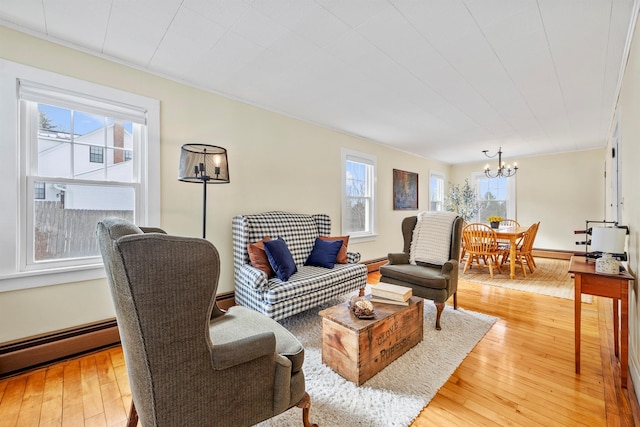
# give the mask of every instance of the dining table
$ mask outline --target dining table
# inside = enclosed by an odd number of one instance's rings
[[[496,238],[499,240],[509,240],[509,254],[510,274],[510,278],[513,279],[515,278],[516,245],[516,244],[519,239],[523,237],[526,232],[528,231],[529,227],[518,226],[514,226],[510,227],[501,227],[494,230],[496,234]]]

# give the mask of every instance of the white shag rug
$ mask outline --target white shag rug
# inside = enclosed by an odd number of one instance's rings
[[[322,332],[321,319],[317,312],[341,301],[336,301],[281,321],[301,342],[305,348],[305,361],[303,366],[307,390],[311,397],[310,421],[322,427],[378,427],[409,426],[469,353],[498,319],[491,316],[446,306],[441,318],[442,331],[435,331],[435,307],[432,301],[424,300],[424,338],[420,343],[359,387],[343,378],[322,363]],[[263,427],[302,426],[302,409],[292,408],[284,413],[258,425]]]

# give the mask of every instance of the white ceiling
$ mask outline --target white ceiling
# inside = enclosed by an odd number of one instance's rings
[[[633,0],[1,0],[0,24],[139,67],[145,70],[272,110],[423,156],[453,164],[485,160],[482,150],[496,151],[501,145],[506,159],[532,155],[604,147],[610,127],[630,23],[637,6]]]

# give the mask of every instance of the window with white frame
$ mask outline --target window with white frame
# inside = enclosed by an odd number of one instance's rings
[[[489,216],[499,216],[503,218],[516,219],[516,213],[515,202],[516,198],[515,189],[515,176],[507,178],[503,177],[495,178],[489,178],[483,173],[474,173],[473,178],[479,210],[474,221],[486,223]]]
[[[342,176],[342,234],[351,236],[354,240],[373,238],[375,234],[375,192],[376,170],[376,157],[364,153],[343,149],[342,156],[343,171]]]
[[[445,194],[444,189],[444,182],[445,178],[443,173],[439,172],[432,171],[430,172],[429,193],[429,211],[443,211],[444,209]]]
[[[1,247],[4,253],[14,254],[9,261],[0,260],[0,291],[103,277],[102,263],[95,235],[98,219],[108,216],[118,216],[142,225],[159,224],[159,103],[155,100],[9,62],[2,61],[3,71],[0,75],[1,108],[6,111],[15,108],[15,112],[0,119],[4,125],[12,123],[17,132],[0,139],[0,147],[13,154],[0,160],[0,168],[7,167],[18,185],[16,189],[0,189],[3,199],[15,200],[16,209],[0,222]]]
[[[89,155],[89,161],[93,163],[104,163],[104,148],[99,146],[91,145],[89,147],[90,150]]]

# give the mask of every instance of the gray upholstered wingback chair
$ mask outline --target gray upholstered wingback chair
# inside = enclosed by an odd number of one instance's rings
[[[306,392],[303,371],[304,349],[296,338],[276,322],[250,309],[235,306],[224,312],[216,306],[215,297],[219,276],[220,264],[218,250],[205,239],[178,237],[160,233],[158,229],[146,234],[130,222],[116,218],[106,218],[98,223],[97,234],[114,303],[132,395],[130,426],[135,426],[139,418],[143,426],[248,426],[272,417],[294,406],[303,407],[303,425],[308,426],[309,396]]]
[[[441,330],[440,318],[446,302],[452,294],[454,298],[454,308],[457,309],[457,291],[461,237],[463,221],[461,217],[456,217],[452,227],[449,260],[441,265],[428,264],[418,261],[414,264],[410,264],[410,251],[414,228],[417,223],[417,216],[406,217],[402,222],[402,232],[404,240],[403,253],[388,253],[388,264],[380,267],[381,276],[380,281],[395,284],[412,288],[413,295],[434,301],[437,310],[436,321],[436,329]]]

